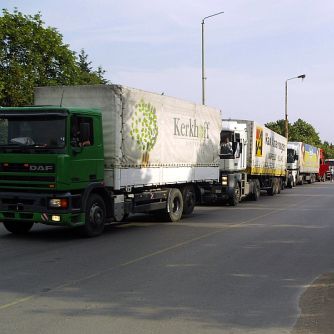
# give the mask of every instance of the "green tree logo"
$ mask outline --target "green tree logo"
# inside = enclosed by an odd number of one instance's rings
[[[156,111],[155,107],[149,103],[145,103],[143,99],[136,106],[136,110],[132,117],[132,121],[130,133],[131,138],[136,141],[137,144],[143,153],[142,156],[142,164],[147,166],[149,162],[149,152],[152,150],[156,143],[158,135],[158,127]]]

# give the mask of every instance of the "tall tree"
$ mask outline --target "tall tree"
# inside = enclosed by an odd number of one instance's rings
[[[314,127],[310,124],[306,122],[301,119],[299,119],[292,124],[288,123],[289,131],[289,141],[299,141],[307,143],[311,145],[317,146],[321,145],[321,141],[319,135],[316,131]],[[272,130],[284,136],[285,136],[285,120],[279,120],[274,122],[270,122],[264,125]]]
[[[299,141],[307,143],[311,145],[317,146],[321,145],[321,140],[318,133],[312,125],[306,122],[301,119],[299,119],[295,122],[294,122],[291,128],[291,133],[289,133],[289,140],[292,141]]]
[[[274,122],[269,122],[264,125],[273,131],[283,136],[285,136],[285,120],[281,119]],[[288,125],[290,131],[291,126],[290,122]]]
[[[17,106],[31,104],[33,101],[33,91],[35,86],[64,85],[94,83],[104,83],[98,73],[92,72],[91,68],[82,69],[78,66],[78,62],[75,52],[71,51],[68,45],[63,43],[62,36],[55,28],[49,27],[45,27],[40,13],[33,15],[24,15],[16,9],[11,13],[4,8],[0,17],[0,105],[5,106]],[[84,60],[89,66],[90,64],[86,56]]]
[[[323,148],[325,156],[325,158],[334,158],[334,146],[333,144],[326,141],[324,141],[324,143],[320,146]]]
[[[80,84],[107,84],[108,82],[109,81],[104,78],[105,70],[104,71],[100,65],[97,70],[93,70],[91,66],[92,62],[88,60],[88,55],[83,48],[80,52],[78,58],[77,64],[80,70],[78,74],[77,83]]]

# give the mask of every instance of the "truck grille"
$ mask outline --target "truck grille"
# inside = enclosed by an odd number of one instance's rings
[[[55,171],[55,165],[53,164],[41,163],[1,163],[0,166],[0,172],[17,172],[42,173],[54,173]]]
[[[0,164],[0,188],[17,188],[25,189],[29,188],[48,189],[50,188],[50,184],[54,184],[56,182],[55,169],[55,164],[47,163],[8,163],[4,162]]]
[[[55,177],[53,176],[32,176],[10,175],[0,175],[0,181],[32,181],[51,182],[55,182]]]

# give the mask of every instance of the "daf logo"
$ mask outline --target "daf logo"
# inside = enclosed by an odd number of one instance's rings
[[[43,172],[52,171],[53,171],[53,166],[51,165],[30,165],[29,167],[29,171]]]

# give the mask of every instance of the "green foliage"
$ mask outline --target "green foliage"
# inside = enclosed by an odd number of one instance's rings
[[[0,119],[0,144],[7,144],[8,132],[8,125],[7,120],[3,119]]]
[[[334,158],[334,146],[325,141],[326,142],[322,143],[318,133],[312,125],[306,122],[301,119],[299,119],[292,124],[288,123],[289,131],[289,141],[298,141],[306,143],[324,149],[326,159],[327,158]],[[278,120],[278,121],[266,123],[265,126],[278,133],[284,136],[285,134],[285,120]]]
[[[145,103],[142,99],[136,107],[136,111],[134,113],[131,126],[130,135],[136,142],[137,144],[143,152],[150,152],[153,148],[157,140],[158,132],[158,127],[156,111],[155,107],[149,103]]]
[[[316,131],[312,125],[306,122],[299,118],[294,124],[288,123],[289,137],[289,141],[298,141],[306,143],[312,145],[317,146],[321,145],[321,141],[319,135]],[[264,125],[267,127],[285,137],[285,120],[279,120],[275,122],[270,122]]]
[[[325,159],[326,158],[334,158],[334,145],[332,143],[328,143],[326,140],[321,146],[324,150]]]
[[[299,141],[312,145],[319,147],[321,145],[321,141],[319,135],[316,131],[314,127],[310,124],[306,122],[301,119],[299,119],[291,126],[291,130],[289,133],[289,141]]]
[[[77,64],[79,68],[79,71],[77,80],[77,84],[107,84],[109,80],[107,80],[103,77],[105,73],[105,69],[104,71],[100,65],[96,71],[92,70],[91,64],[92,62],[88,60],[88,56],[84,50],[85,49],[81,49],[80,54],[79,52]]]
[[[104,71],[95,72],[88,68],[81,68],[78,64],[77,58],[74,52],[70,50],[68,45],[63,43],[62,36],[55,28],[49,27],[45,27],[40,14],[32,15],[24,15],[16,9],[11,13],[4,8],[0,17],[0,105],[5,106],[21,106],[33,103],[33,91],[35,86],[64,85],[81,84],[104,83],[102,79]],[[88,63],[87,56],[83,55],[87,57],[79,61]]]
[[[270,122],[264,125],[266,126],[266,127],[279,134],[283,136],[285,136],[285,121],[283,120],[278,120],[275,122]],[[289,130],[291,129],[291,125],[289,122],[288,127],[289,125]]]

